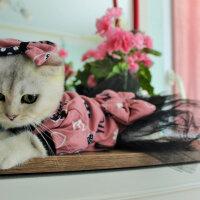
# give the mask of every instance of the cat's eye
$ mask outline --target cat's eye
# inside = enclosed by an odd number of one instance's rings
[[[4,101],[3,102],[5,101],[5,97],[1,92],[0,95],[0,101]]]
[[[23,96],[22,95],[21,101],[22,103],[31,104],[35,102],[37,100],[38,96],[39,95],[31,94],[27,94]]]

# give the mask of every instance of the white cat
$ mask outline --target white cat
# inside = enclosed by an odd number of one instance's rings
[[[64,89],[63,85],[64,79],[64,68],[62,60],[55,54],[48,59],[44,65],[38,67],[29,59],[25,55],[20,55],[0,57],[0,124],[6,129],[0,135],[0,169],[7,169],[25,162],[26,161],[31,158],[38,157],[44,157],[48,155],[43,145],[37,136],[33,135],[30,130],[23,131],[19,134],[12,134],[9,129],[26,126],[31,124],[35,126],[51,114],[59,104]]]

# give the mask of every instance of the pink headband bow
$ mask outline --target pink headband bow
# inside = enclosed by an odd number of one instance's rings
[[[0,39],[0,56],[4,56],[20,54],[26,54],[35,64],[39,66],[43,64],[51,55],[53,53],[57,52],[57,45],[53,43],[48,41],[30,42],[23,42],[19,40],[13,39]]]

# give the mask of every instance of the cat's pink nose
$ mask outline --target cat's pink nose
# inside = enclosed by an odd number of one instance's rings
[[[8,118],[12,121],[18,116],[16,115],[7,115]]]

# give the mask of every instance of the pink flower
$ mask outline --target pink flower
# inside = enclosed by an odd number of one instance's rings
[[[147,67],[151,67],[153,64],[152,60],[150,60],[147,56],[146,59],[144,61],[144,65]]]
[[[140,52],[135,52],[133,56],[133,59],[137,62],[143,62],[146,67],[151,67],[153,64],[153,62],[148,58],[146,53]]]
[[[66,76],[70,75],[71,72],[71,75],[75,75],[77,74],[75,72],[70,65],[66,64],[65,65],[65,76]]]
[[[139,65],[137,63],[133,63],[129,65],[128,70],[132,73],[134,73],[138,71],[139,69]]]
[[[107,13],[106,14],[112,17],[113,17],[117,18],[121,16],[122,12],[122,8],[109,8],[108,10],[107,8]]]
[[[99,45],[98,46],[95,52],[94,57],[97,61],[97,59],[102,59],[106,56],[107,48],[107,43],[105,42],[103,42]]]
[[[153,42],[150,36],[145,36],[144,39],[144,43],[147,48],[151,48],[152,50],[153,46]]]
[[[116,59],[121,59],[121,56],[120,56],[116,54],[112,53],[110,54],[109,52],[109,55]]]
[[[95,76],[93,74],[89,76],[87,83],[90,88],[91,86],[91,88],[96,86]]]
[[[61,49],[60,49],[58,53],[61,58],[66,58],[68,56],[68,52],[63,48]]]
[[[138,71],[139,70],[139,66],[136,62],[133,56],[127,56],[126,61],[127,59],[127,61],[130,65],[129,64],[128,70],[132,73],[134,73]]]
[[[94,58],[95,60],[99,60],[104,58],[106,56],[107,48],[107,44],[106,42],[102,42],[101,45],[100,43],[96,49],[92,49],[83,54],[82,59],[82,61],[84,61],[88,59],[89,58]]]
[[[131,64],[132,62],[136,62],[135,61],[134,57],[130,55],[131,56],[127,56],[126,59],[126,61]]]
[[[83,62],[89,58],[94,58],[95,52],[96,51],[92,49],[83,54],[82,59]]]
[[[109,37],[108,36],[107,43],[107,49],[109,53],[112,53],[114,51],[122,51],[123,53],[127,53],[131,50],[132,44],[132,35],[134,35],[130,32],[124,31],[123,29],[119,28],[115,28],[115,30],[113,34]]]
[[[112,22],[112,18],[110,16],[106,15],[105,15],[101,18],[96,20],[96,26],[97,30],[96,34],[97,32],[100,36],[105,37],[103,36],[107,36],[113,31]]]
[[[143,34],[138,32],[139,33],[134,34],[133,37],[133,48],[138,49],[143,49],[144,47],[144,35]]]
[[[135,51],[133,58],[134,56],[134,58],[137,62],[141,62],[145,60],[147,57],[145,53],[137,51],[136,53]]]

